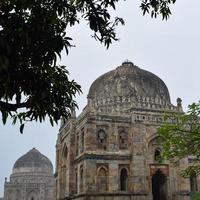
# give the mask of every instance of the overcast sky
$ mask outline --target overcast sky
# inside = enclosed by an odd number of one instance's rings
[[[74,39],[74,43],[76,47],[71,49],[69,55],[63,54],[62,59],[62,63],[68,66],[71,79],[74,79],[82,86],[83,94],[76,98],[80,108],[79,113],[86,104],[88,91],[91,84],[96,78],[102,74],[119,66],[124,60],[128,59],[141,68],[152,72],[161,78],[167,84],[171,97],[172,104],[176,104],[176,97],[182,98],[185,111],[188,104],[200,100],[199,92],[200,80],[200,11],[199,13],[200,4],[200,0],[180,0],[173,6],[172,10],[173,14],[167,22],[160,19],[153,20],[148,16],[143,17],[139,6],[140,0],[120,1],[117,7],[117,14],[125,19],[126,25],[117,28],[117,34],[121,41],[113,43],[108,50],[91,38],[91,33],[84,23],[70,30],[70,34]],[[49,157],[53,164],[55,164],[55,145],[59,126],[51,127],[49,123],[40,124],[32,123],[27,124],[22,135],[19,132],[19,126],[12,126],[10,122],[4,126],[0,122],[0,198],[3,194],[4,178],[10,176],[14,164],[17,159],[35,146],[40,152]]]

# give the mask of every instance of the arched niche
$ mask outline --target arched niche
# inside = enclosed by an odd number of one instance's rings
[[[191,172],[190,179],[190,190],[193,194],[194,193],[198,191],[197,176],[195,172],[193,172],[192,174]]]
[[[160,163],[162,162],[161,155],[162,149],[161,145],[160,141],[161,143],[161,138],[159,136],[155,135],[149,139],[147,144],[147,148],[148,162],[151,163]]]
[[[120,191],[127,191],[128,189],[128,170],[126,168],[122,168],[120,171]]]
[[[108,169],[104,166],[100,166],[97,171],[97,191],[103,192],[101,191],[107,191],[108,189]]]
[[[66,160],[67,162],[68,154],[68,149],[66,143],[63,145],[62,152],[62,157],[63,163],[64,165]]]
[[[29,191],[27,195],[27,200],[39,200],[39,190],[35,189],[34,189],[30,191]]]
[[[66,197],[65,196],[65,195],[67,188],[66,189],[67,185],[67,165],[68,153],[68,149],[66,143],[64,143],[61,153],[61,159],[62,163],[61,161],[62,166],[61,167],[60,188],[60,193],[62,198]]]

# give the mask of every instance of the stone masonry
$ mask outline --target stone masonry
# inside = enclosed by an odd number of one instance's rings
[[[73,114],[70,120],[66,122],[63,121],[58,136],[56,148],[56,194],[57,200],[65,199],[84,200],[189,200],[189,193],[191,189],[191,181],[182,178],[179,174],[180,169],[188,164],[188,159],[182,160],[179,166],[174,167],[167,161],[160,163],[157,158],[158,158],[162,149],[158,142],[157,129],[163,122],[163,113],[182,112],[181,99],[177,98],[177,107],[171,104],[169,93],[165,84],[159,77],[136,66],[132,63],[127,61],[120,66],[96,79],[90,88],[88,96],[88,103],[82,113],[77,117]]]

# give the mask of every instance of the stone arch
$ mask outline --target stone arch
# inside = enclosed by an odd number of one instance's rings
[[[120,191],[127,191],[128,189],[128,170],[126,168],[122,168],[120,171]]]
[[[61,165],[62,163],[61,169],[61,173],[60,188],[61,198],[64,198],[66,192],[67,182],[67,165],[68,153],[68,149],[66,144],[65,142],[61,151],[61,161],[62,159]]]
[[[62,160],[65,160],[66,162],[68,155],[68,149],[66,143],[65,143],[62,149]]]
[[[29,191],[27,196],[27,200],[39,200],[39,191],[34,189],[30,191]]]
[[[107,167],[103,166],[100,166],[97,170],[97,190],[100,191],[107,191],[108,189],[108,171]]]
[[[160,138],[157,133],[153,133],[152,135],[147,138],[147,144],[149,149],[150,145],[153,145],[151,144],[156,143],[159,138]]]
[[[154,162],[152,163],[157,163],[161,162],[161,154],[162,149],[160,144],[159,143],[160,137],[156,134],[154,134],[148,138],[147,141],[147,153],[149,161],[150,163]],[[159,157],[160,159],[158,159]]]

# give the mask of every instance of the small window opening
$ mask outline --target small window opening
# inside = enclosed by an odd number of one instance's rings
[[[128,137],[126,132],[122,132],[120,133],[119,134],[119,149],[127,149],[128,147]]]
[[[106,134],[104,130],[99,130],[97,134],[98,146],[98,148],[106,150]]]
[[[161,155],[161,149],[160,148],[156,148],[154,154],[154,161],[160,163],[162,162]]]

